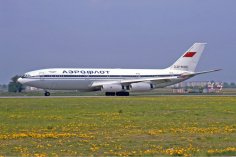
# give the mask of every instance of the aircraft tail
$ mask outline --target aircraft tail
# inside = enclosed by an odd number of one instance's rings
[[[206,43],[194,43],[192,47],[185,52],[173,65],[169,67],[170,69],[174,70],[189,71],[194,72],[198,63],[202,53],[205,47]]]

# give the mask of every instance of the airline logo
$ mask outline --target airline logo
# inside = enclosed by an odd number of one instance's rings
[[[63,70],[63,72],[61,73],[65,74],[63,73],[74,74],[109,74],[110,72],[111,71],[103,70]]]
[[[189,52],[185,53],[186,54],[182,57],[192,57],[197,53],[195,52]]]

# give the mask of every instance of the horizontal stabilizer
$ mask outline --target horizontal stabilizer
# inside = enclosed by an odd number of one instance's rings
[[[195,76],[201,74],[209,73],[219,71],[223,69],[215,69],[213,70],[205,71],[190,73],[184,73],[180,76],[184,77],[188,77],[189,76],[190,77]]]

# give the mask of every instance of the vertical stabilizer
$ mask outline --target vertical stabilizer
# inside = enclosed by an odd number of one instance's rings
[[[169,67],[170,69],[174,70],[189,71],[194,72],[198,63],[202,53],[205,47],[206,43],[194,43],[192,47],[185,52],[173,65]]]

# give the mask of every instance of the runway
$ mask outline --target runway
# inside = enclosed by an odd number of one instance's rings
[[[129,96],[98,96],[0,96],[0,99],[23,99],[21,98],[26,99],[37,99],[35,98],[41,99],[45,99],[62,98],[121,98],[138,97],[236,97],[236,95],[133,95]]]
[[[101,97],[107,97],[105,96],[0,96],[0,99],[4,99],[17,98],[39,98],[44,99],[59,98],[94,98],[98,97],[96,98]]]

